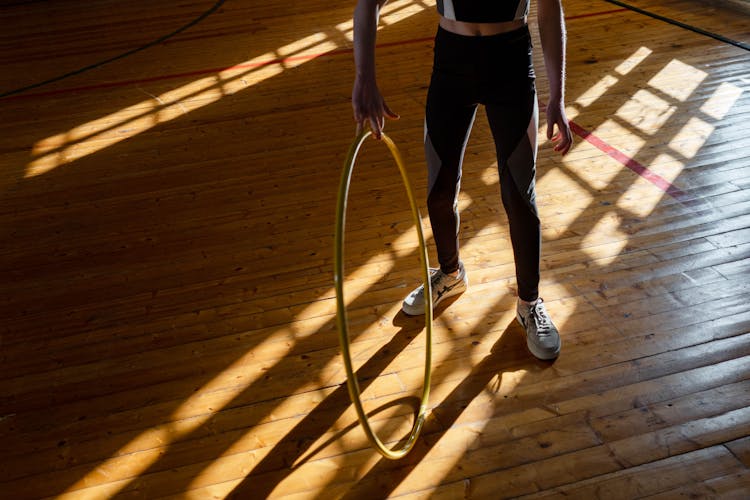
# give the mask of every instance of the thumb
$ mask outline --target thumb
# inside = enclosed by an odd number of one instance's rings
[[[401,117],[400,116],[391,110],[388,105],[384,102],[383,101],[383,105],[385,113],[389,118],[394,119],[398,119]]]
[[[547,135],[547,139],[551,139],[553,137],[554,129],[554,122],[548,119],[546,137]]]

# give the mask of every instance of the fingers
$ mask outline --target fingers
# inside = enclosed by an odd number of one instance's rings
[[[567,154],[572,146],[573,142],[572,135],[569,127],[566,121],[560,125],[558,122],[558,132],[552,140],[557,143],[554,148],[554,151],[560,152],[563,156]]]
[[[366,79],[362,80],[357,77],[352,93],[352,103],[354,114],[354,118],[357,125],[357,135],[361,132],[364,127],[369,126],[375,139],[381,139],[386,117],[390,119],[399,119],[399,115],[392,111],[385,102],[377,87],[374,79]]]
[[[564,110],[547,106],[547,138],[554,143],[554,151],[564,155],[568,153],[573,143],[572,135],[568,121],[564,114]],[[557,133],[554,132],[557,127]]]
[[[355,118],[356,125],[355,134],[357,137],[362,131],[365,126],[369,126],[370,129],[374,138],[378,139],[382,139],[382,131],[384,127],[384,120],[382,117],[379,119],[374,116],[368,116],[370,117]]]
[[[386,116],[387,116],[392,119],[396,120],[400,118],[400,116],[391,110],[388,105],[384,102],[383,103],[383,108]]]
[[[378,117],[371,115],[369,121],[370,127],[374,137],[377,139],[381,139],[382,135],[382,127],[383,127],[382,123],[383,119],[382,117]]]
[[[396,120],[400,118],[400,116],[391,110],[383,100],[380,107],[375,113],[370,113],[370,124],[373,134],[376,139],[382,139],[382,132],[385,126],[386,117]]]
[[[378,111],[355,113],[355,120],[357,124],[357,136],[365,125],[365,122],[369,126],[374,138],[381,139],[383,130],[385,126],[386,116],[390,119],[400,119],[399,115],[395,113],[383,103],[382,109]]]
[[[375,113],[367,112],[361,112],[357,109],[354,113],[354,118],[356,125],[355,135],[359,135],[364,127],[368,125],[373,135],[376,139],[380,139],[382,135],[382,131],[384,124],[384,118]]]
[[[572,135],[566,122],[562,127],[558,124],[558,131],[553,137],[552,132],[553,126],[548,125],[548,137],[554,144],[553,150],[556,152],[560,152],[563,156],[568,153],[573,144]]]

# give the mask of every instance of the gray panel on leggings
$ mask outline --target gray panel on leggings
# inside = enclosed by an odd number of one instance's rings
[[[519,191],[535,214],[537,214],[535,199],[536,158],[537,148],[538,104],[534,99],[534,107],[527,128],[527,132],[521,139],[507,161],[507,166],[510,170],[511,175]]]
[[[535,150],[532,146],[529,136],[527,134],[522,137],[517,146],[508,159],[507,166],[510,170],[511,175],[518,189],[535,214],[537,213],[535,203],[535,176],[536,172],[535,163]],[[533,167],[529,168],[530,164]]]
[[[432,143],[425,122],[425,135],[424,140],[425,154],[428,170],[428,194],[431,192],[440,171],[441,161]]]

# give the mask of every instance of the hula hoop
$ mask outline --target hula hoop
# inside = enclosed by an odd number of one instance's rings
[[[421,430],[426,417],[431,381],[432,333],[432,298],[427,251],[421,224],[421,220],[402,157],[394,142],[383,133],[382,139],[388,147],[398,167],[409,201],[418,236],[424,284],[426,288],[425,299],[425,318],[426,340],[424,382],[419,412],[405,443],[400,449],[388,449],[374,432],[362,404],[359,385],[353,369],[343,288],[344,274],[343,264],[345,220],[351,176],[358,152],[365,139],[370,135],[372,131],[363,128],[351,145],[346,159],[340,183],[337,208],[335,243],[334,274],[339,338],[347,376],[347,384],[350,398],[356,409],[359,420],[372,446],[386,458],[394,460],[404,457],[412,449]]]

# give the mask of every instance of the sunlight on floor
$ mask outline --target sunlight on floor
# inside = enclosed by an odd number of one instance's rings
[[[166,123],[218,101],[225,96],[248,88],[280,74],[286,69],[294,68],[324,55],[337,47],[324,33],[318,33],[281,47],[275,52],[270,52],[223,70],[214,76],[202,78],[157,96],[146,93],[152,98],[79,126],[67,132],[39,141],[32,150],[33,160],[27,167],[26,177],[33,177],[47,172],[61,165],[72,162],[147,131],[155,126]]]
[[[641,89],[636,92],[627,102],[616,111],[615,115],[619,118],[636,128],[640,131],[647,135],[655,135],[673,115],[677,111],[677,106],[669,103],[646,89]]]
[[[699,95],[698,90],[708,77],[707,73],[680,60],[673,59],[648,80],[648,87],[639,89],[606,120],[596,127],[593,134],[637,161],[642,157],[654,156],[644,165],[668,185],[676,180],[688,161],[699,152],[717,128],[710,122],[722,120],[743,93],[742,88],[724,81],[708,96]],[[541,189],[573,189],[578,182],[583,197],[613,183],[624,167],[608,170],[602,167],[591,170],[581,163],[580,151],[591,147],[580,140],[574,147],[565,164],[570,164],[566,176],[558,168],[544,175],[540,183]],[[581,242],[581,249],[603,265],[611,264],[626,247],[629,236],[618,229],[617,212],[611,212],[602,216]],[[570,117],[575,118],[618,86],[622,77],[648,60],[653,51],[646,47],[641,47],[574,100],[570,110]],[[663,199],[663,195],[645,196],[641,190],[649,188],[649,181],[637,176],[616,203],[616,207],[625,214],[647,217]],[[687,101],[696,99],[705,100],[699,109],[705,116],[692,116],[686,119],[680,113]],[[555,222],[570,225],[577,221],[580,215],[576,210],[555,215]],[[670,150],[651,154],[650,148],[665,147],[661,142],[667,129],[680,123],[666,146]],[[545,236],[554,238],[553,232]]]
[[[25,177],[41,175],[202,108],[341,47],[321,31],[234,66],[147,99],[35,143]],[[67,489],[60,498],[90,498],[115,495],[155,464],[169,446],[199,428],[208,426],[209,420],[261,377],[263,372],[248,373],[245,366],[267,349],[277,360],[289,354],[298,339],[317,331],[332,319],[333,300],[319,300],[295,314],[295,320],[306,320],[304,331],[284,327],[270,336],[267,342],[256,345],[180,405],[167,422],[144,431]],[[680,104],[693,97],[708,74],[675,58],[648,81],[649,87],[638,90],[593,132],[633,158],[649,148],[649,139],[669,126],[680,115]],[[744,92],[740,87],[723,82],[701,107],[704,117],[691,116],[670,138],[669,153],[660,151],[649,165],[670,183],[678,177],[686,161],[695,156],[716,128],[710,121],[722,119]],[[648,216],[662,199],[661,193],[639,197],[644,181],[637,177],[628,185],[611,211],[600,212],[590,231],[580,237],[580,249],[600,266],[612,264],[624,251],[630,235],[620,229],[623,215]],[[591,146],[579,140],[564,168],[552,167],[539,181],[539,190],[552,192],[577,191],[577,207],[555,214],[556,222],[567,230],[594,201],[596,192],[612,183],[624,168],[577,170],[576,154]],[[372,286],[373,281],[391,273],[396,259],[416,253],[416,230],[412,227],[396,237],[391,249],[357,265],[346,277],[347,305],[362,297]],[[226,471],[229,461],[245,476],[273,449],[262,437],[260,426],[249,429],[223,455],[197,473],[191,487],[202,487],[202,479]],[[456,433],[427,451],[428,471],[419,463],[410,474],[412,478],[425,474],[446,477],[483,430],[459,425]],[[360,429],[328,442],[337,432],[349,429],[356,419],[350,407],[330,432],[324,433],[312,446],[326,451],[326,463],[307,462],[304,466],[317,468],[321,484],[337,479],[340,471],[332,465],[331,455],[341,454],[340,466],[345,466],[344,452],[364,446]],[[642,46],[574,100],[579,115],[622,82],[622,77],[647,60],[653,51]],[[397,313],[400,304],[396,303],[358,333],[355,357],[361,365],[375,348],[375,340],[387,321]],[[512,393],[527,372],[520,370],[499,375],[465,411],[487,411],[477,407],[484,399]],[[434,6],[434,2],[399,0],[384,7],[381,28],[399,22]],[[414,382],[386,374],[382,393],[370,394],[374,398],[390,399]],[[462,321],[461,328],[473,330],[489,315],[496,304],[475,302],[476,316]],[[341,379],[342,363],[337,356],[326,365],[319,377],[329,381]],[[377,463],[380,457],[373,453],[348,474],[361,478]],[[284,399],[273,410],[275,418],[290,413],[296,404]],[[497,173],[494,165],[481,172],[485,183],[496,182]],[[352,36],[351,20],[336,26],[349,41]],[[435,366],[447,361],[453,353],[449,349],[435,355]],[[465,194],[458,200],[461,211],[471,207],[473,200]],[[497,325],[512,323],[513,311],[498,316]],[[277,425],[292,427],[302,416],[292,415]],[[466,355],[468,365],[479,363],[485,354]],[[401,360],[393,360],[383,373],[396,372]],[[554,232],[545,232],[545,238],[554,239],[562,232],[558,227]],[[570,318],[561,314],[556,320],[562,327]],[[321,294],[324,299],[333,297],[333,287]],[[291,474],[278,487],[296,481]],[[397,427],[392,434],[401,437],[403,428]],[[479,231],[495,230],[499,224],[483,228]],[[467,373],[456,373],[457,380]],[[236,481],[223,484],[230,488]],[[313,389],[318,381],[310,380]]]
[[[225,406],[239,394],[264,374],[261,370],[255,373],[248,372],[247,366],[256,356],[256,351],[263,349],[263,344],[247,352],[180,405],[171,415],[171,421],[151,428],[142,433],[115,452],[111,458],[101,463],[91,472],[67,489],[75,498],[79,498],[80,490],[97,484],[106,477],[106,482],[118,480],[117,489],[122,488],[145,471],[163,455],[164,447],[199,428],[204,427],[219,409]],[[108,495],[116,493],[110,489],[115,485],[108,485]],[[266,343],[275,342],[274,338],[268,338]]]
[[[617,78],[611,75],[606,75],[593,86],[590,87],[574,101],[582,106],[587,106],[596,101],[607,93],[613,86],[619,82]]]
[[[340,47],[323,32],[319,32],[281,47],[274,52],[269,52],[226,69],[213,76],[202,78],[158,95],[153,95],[141,90],[149,99],[78,126],[66,132],[40,140],[32,149],[32,160],[26,169],[25,178],[34,177],[97,152],[218,101],[225,96],[246,89],[282,73],[286,69],[293,68],[322,56]],[[430,7],[430,2],[414,2],[410,0],[400,0],[383,8],[381,28],[401,21]],[[351,40],[351,20],[340,25]]]
[[[741,96],[743,92],[742,88],[727,82],[722,82],[717,89],[701,107],[700,111],[712,118],[719,120],[723,119],[735,103]]]
[[[615,72],[621,75],[627,75],[633,68],[637,66],[654,52],[650,49],[642,46],[638,49],[635,52],[616,67],[614,69]]]
[[[606,266],[612,263],[618,258],[628,242],[628,235],[620,230],[619,217],[614,213],[609,213],[600,217],[596,222],[589,233],[585,234],[581,242],[581,249],[588,254],[592,260],[597,260],[599,265]]]
[[[693,158],[705,143],[713,132],[716,127],[697,117],[691,117],[688,121],[672,139],[669,143],[669,147],[674,151],[678,153],[684,158]]]
[[[406,18],[419,13],[428,8],[434,8],[435,0],[427,0],[423,1],[417,0],[397,0],[392,2],[388,2],[380,11],[380,21],[377,28],[379,31],[388,26],[398,22]],[[335,26],[338,31],[345,36],[348,41],[353,42],[353,20],[348,20]]]
[[[660,91],[678,101],[683,102],[691,96],[703,80],[708,76],[705,72],[676,59],[673,59],[651,79],[647,82],[649,86]]]

